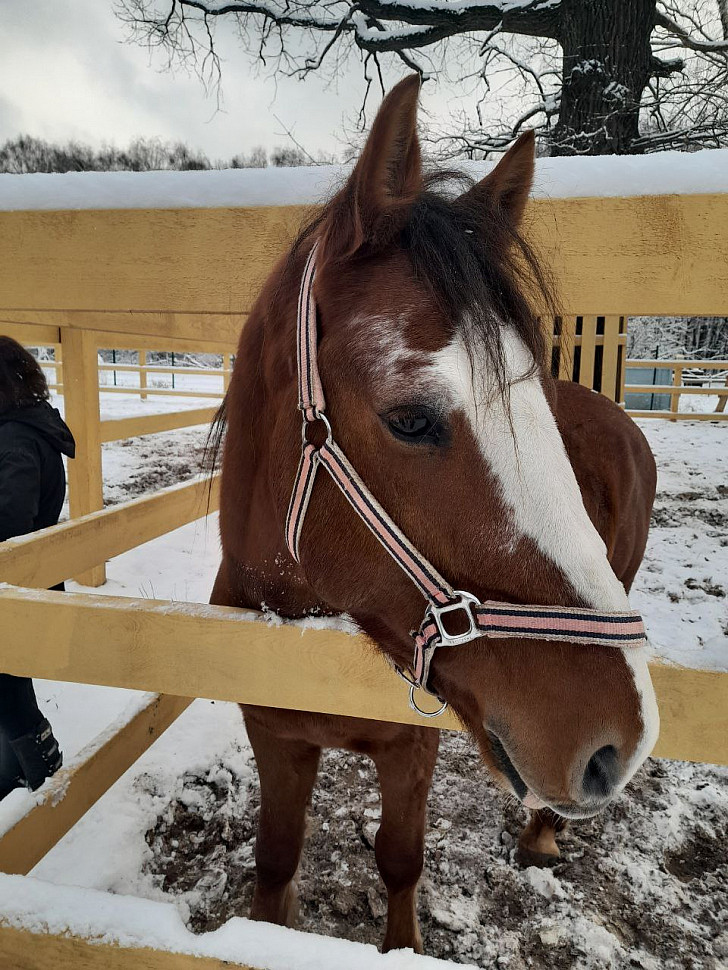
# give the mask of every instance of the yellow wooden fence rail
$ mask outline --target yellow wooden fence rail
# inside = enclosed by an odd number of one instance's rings
[[[152,691],[186,697],[198,697],[422,725],[424,721],[409,708],[407,688],[366,636],[349,636],[333,629],[308,629],[303,625],[264,622],[253,612],[221,607],[128,598],[59,593],[6,586],[0,588],[0,620],[7,633],[0,648],[0,666],[11,674]],[[728,764],[728,674],[654,664],[650,666],[661,712],[661,734],[655,751],[659,756]],[[461,729],[456,716],[447,711],[433,727]],[[26,645],[32,635],[36,646],[30,654]]]

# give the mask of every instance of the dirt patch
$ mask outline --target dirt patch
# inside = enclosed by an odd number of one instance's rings
[[[515,860],[515,845],[527,813],[492,786],[468,737],[445,733],[430,798],[425,867],[418,906],[427,954],[477,966],[545,970],[638,967],[653,970],[724,970],[728,953],[728,769],[651,759],[639,773],[626,794],[599,818],[576,823],[561,838],[563,858],[553,870],[522,869]],[[170,801],[146,837],[152,853],[148,868],[157,885],[176,897],[190,927],[198,932],[212,930],[232,916],[248,913],[254,881],[254,841],[259,802],[256,774],[245,784],[219,765],[204,776],[186,775],[180,796]],[[373,843],[381,810],[373,767],[367,759],[342,752],[328,752],[323,761],[309,816],[309,832],[300,871],[301,929],[379,945],[383,936],[386,896],[375,866]]]
[[[717,872],[728,865],[728,828],[716,833],[713,829],[700,826],[690,833],[685,840],[675,849],[665,854],[665,868],[682,881],[688,883],[695,879]]]
[[[162,488],[186,481],[201,473],[207,430],[206,426],[124,440],[104,445],[103,453],[105,474],[104,498],[106,504],[111,505],[157,491]]]

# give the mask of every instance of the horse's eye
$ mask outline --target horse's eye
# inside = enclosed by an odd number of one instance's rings
[[[442,444],[445,437],[445,429],[437,416],[427,409],[421,408],[408,408],[390,412],[385,416],[385,420],[391,433],[398,439],[411,444],[418,444],[437,445]]]

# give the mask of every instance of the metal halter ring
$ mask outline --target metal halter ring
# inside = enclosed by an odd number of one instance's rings
[[[302,439],[304,446],[307,442],[307,431],[311,425],[319,421],[323,423],[327,431],[326,441],[328,442],[333,440],[333,431],[330,423],[324,412],[316,410],[315,417],[312,421],[304,420],[302,427]]]
[[[442,702],[442,706],[436,712],[428,712],[419,708],[415,700],[415,691],[421,688],[411,683],[409,697],[410,707],[421,716],[427,718],[435,718],[441,715],[448,707],[448,702],[444,701]]]

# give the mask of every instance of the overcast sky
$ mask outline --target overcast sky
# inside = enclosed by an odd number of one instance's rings
[[[268,77],[257,75],[250,59],[243,53],[229,28],[220,29],[219,46],[225,59],[223,70],[223,109],[218,112],[215,97],[206,94],[198,78],[179,71],[174,75],[163,69],[162,57],[151,57],[147,50],[125,42],[125,26],[115,17],[112,0],[0,0],[0,143],[21,133],[56,141],[76,139],[98,146],[106,142],[121,146],[138,136],[184,141],[213,159],[226,158],[260,144],[269,148],[289,143],[283,128],[289,128],[308,151],[341,152],[344,121],[351,127],[364,88],[360,73],[354,69],[333,87],[314,77],[302,82],[283,78],[277,84]],[[441,89],[426,96],[427,105],[440,112],[446,111],[448,92]],[[395,81],[402,72],[395,68],[389,79]]]

